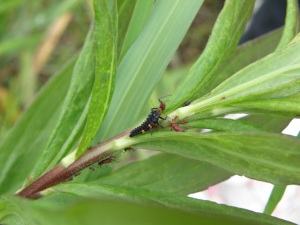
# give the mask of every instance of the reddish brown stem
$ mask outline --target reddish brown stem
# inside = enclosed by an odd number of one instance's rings
[[[15,195],[31,199],[36,199],[41,197],[40,192],[50,187],[54,186],[63,182],[71,178],[76,174],[77,174],[82,170],[99,161],[104,160],[116,152],[115,150],[109,150],[102,152],[98,154],[94,154],[95,151],[102,146],[106,145],[106,144],[115,139],[128,135],[128,131],[119,134],[111,138],[106,141],[95,146],[89,149],[86,153],[81,156],[70,165],[66,168],[61,164],[59,164],[55,167],[30,184]]]

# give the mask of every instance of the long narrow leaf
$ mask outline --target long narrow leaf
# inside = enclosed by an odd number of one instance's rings
[[[49,81],[43,88],[38,95],[35,100],[19,120],[11,131],[1,143],[0,148],[1,155],[0,160],[0,191],[1,195],[5,193],[12,193],[19,189],[29,174],[45,146],[49,137],[53,131],[55,125],[59,117],[64,100],[64,96],[66,95],[71,78],[72,72],[77,56],[68,63],[68,65]]]
[[[259,114],[255,114],[245,117],[241,118],[240,121],[241,121],[253,124],[253,125],[262,127],[264,130],[272,132],[277,132],[281,133],[285,127],[289,124],[292,118],[289,118],[277,115]]]
[[[211,129],[217,131],[228,131],[235,132],[239,131],[242,132],[253,131],[251,132],[265,131],[264,129],[258,126],[253,125],[249,123],[236,120],[221,118],[212,118],[208,119],[205,119],[193,121],[183,125],[179,125],[183,127],[187,125],[187,128],[192,128]]]
[[[87,122],[84,133],[76,154],[77,157],[83,153],[89,145],[103,120],[107,112],[112,96],[114,88],[114,81],[116,69],[117,55],[117,30],[118,26],[117,13],[117,6],[115,1],[103,0],[94,0],[95,20],[94,32],[95,52],[95,79],[91,99],[90,101]]]
[[[94,74],[93,69],[94,65],[93,58],[94,54],[93,49],[93,37],[91,33],[87,36],[85,44],[74,68],[72,80],[64,105],[62,113],[54,131],[51,136],[45,149],[44,150],[43,154],[36,164],[31,175],[32,178],[35,179],[51,167],[55,165],[71,150],[72,144],[78,133],[81,133],[85,121],[86,115],[85,108],[91,93],[91,89],[94,79]]]
[[[149,138],[149,135],[144,135],[133,140],[137,142],[144,142],[137,145],[140,148],[153,149],[197,160],[209,162],[215,165],[233,173],[251,178],[268,182],[279,185],[300,184],[300,171],[299,166],[300,154],[299,150],[300,144],[299,139],[293,137],[271,133],[265,133],[261,132],[257,133],[248,132],[242,133],[211,133],[206,134],[192,133],[187,133],[163,132]]]
[[[140,203],[153,203],[157,203],[171,208],[194,213],[202,217],[202,220],[200,224],[248,224],[250,225],[257,224],[266,225],[264,224],[276,225],[291,224],[291,223],[266,215],[224,205],[218,204],[213,202],[198,200],[182,196],[176,196],[160,192],[145,190],[133,187],[127,188],[120,185],[116,186],[104,185],[97,185],[76,183],[72,184],[62,185],[54,188],[60,192],[70,193],[76,195],[103,198],[111,198],[113,199],[120,198]],[[184,221],[185,225],[188,221]],[[145,224],[146,219],[142,224]]]
[[[203,95],[212,90],[222,82],[240,70],[252,63],[260,59],[273,52],[276,48],[276,46],[280,39],[282,33],[282,29],[274,31],[253,40],[247,42],[239,46],[229,59],[228,59],[216,73],[217,75],[207,84],[205,89],[199,91],[199,96]]]
[[[268,114],[272,114],[285,116],[292,117],[296,117],[300,115],[300,107],[299,105],[300,93],[284,98],[276,99],[269,99],[263,100],[249,101],[232,104],[232,106],[234,106],[245,109],[245,111],[248,109],[252,109],[252,112],[257,112],[261,111],[268,112]]]
[[[215,25],[208,43],[204,51],[201,56],[193,66],[190,71],[173,94],[169,106],[168,110],[173,110],[183,105],[184,102],[194,100],[200,97],[199,91],[206,88],[214,77],[217,71],[230,56],[236,48],[245,26],[252,12],[254,1],[250,0],[234,1],[236,0],[227,0],[225,5]]]
[[[24,37],[20,38],[20,37],[15,38],[11,38],[8,40],[4,41],[2,40],[0,44],[0,56],[17,51],[20,51],[25,49],[29,49],[35,46],[37,42],[41,39],[41,35],[36,35],[34,36]]]
[[[192,193],[203,190],[230,177],[231,174],[223,170],[208,163],[198,161],[184,158],[168,154],[159,154],[142,161],[130,164],[117,170],[109,176],[102,177],[98,180],[97,180],[92,183],[97,183],[113,185],[117,185],[122,184],[123,186],[132,187],[134,186],[143,188],[149,190],[159,191],[163,190],[165,193],[182,194],[186,195]]]
[[[180,108],[173,112],[168,116],[174,117],[176,114],[179,118],[183,118],[194,115],[194,119],[204,117],[208,115],[212,116],[216,116],[232,112],[239,112],[244,113],[243,108],[239,108],[234,106],[247,101],[254,101],[284,98],[298,94],[300,89],[300,57],[298,53],[300,48],[299,34],[293,43],[283,50],[275,52],[268,56],[248,66],[229,78],[217,87],[208,95],[195,101],[189,106]],[[279,108],[281,106],[277,104]]]
[[[121,53],[119,58],[122,59],[125,54],[132,45],[139,35],[143,28],[148,18],[154,3],[154,0],[137,0],[133,14],[125,38]]]
[[[280,42],[277,47],[277,50],[281,50],[283,48],[297,35],[299,28],[299,12],[298,1],[296,0],[288,0],[287,3],[287,13],[285,21],[285,25],[282,37],[281,38]]]
[[[299,77],[298,73],[300,62],[300,58],[298,52],[300,45],[300,35],[298,35],[294,43],[280,52],[276,52],[253,64],[240,71],[213,90],[211,96],[225,92],[234,92],[239,94],[234,94],[234,98],[245,96],[245,98],[250,98],[252,94],[261,98],[277,97],[284,97],[296,93],[300,89],[296,88]],[[231,97],[223,93],[227,100]],[[240,90],[232,91],[236,88]],[[291,84],[295,82],[295,86]],[[264,94],[268,92],[268,96]],[[272,89],[276,87],[276,90]],[[253,93],[258,92],[260,93]]]
[[[125,38],[132,16],[136,2],[136,0],[117,0],[118,12],[118,56],[120,61],[120,55],[119,57],[122,48],[123,48]]]
[[[296,0],[288,0],[287,3],[287,11],[286,15],[284,31],[279,44],[277,47],[277,50],[280,50],[287,46],[290,41],[295,37],[298,32],[299,28],[299,12],[298,1]],[[264,211],[264,213],[271,214],[282,197],[285,191],[286,187],[282,186],[274,186]],[[296,106],[297,105],[293,105],[292,107]],[[294,108],[293,111],[296,111]],[[286,104],[282,104],[285,105],[286,107]],[[298,110],[299,113],[300,111],[300,110]]]
[[[272,190],[271,194],[269,198],[266,207],[265,205],[264,213],[269,214],[271,215],[275,208],[282,198],[286,189],[286,186],[274,186]]]

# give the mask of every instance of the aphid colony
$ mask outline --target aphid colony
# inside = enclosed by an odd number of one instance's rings
[[[101,167],[102,166],[110,163],[113,162],[113,161],[116,157],[112,155],[108,156],[107,158],[103,159],[96,164],[99,164],[97,165]],[[61,182],[65,183],[66,182],[71,181],[73,180],[73,176],[75,177],[81,174],[81,172],[79,172],[77,173],[63,181]],[[93,166],[89,166],[88,169],[91,171],[96,171],[96,170]],[[90,147],[87,149],[89,150],[92,148]]]

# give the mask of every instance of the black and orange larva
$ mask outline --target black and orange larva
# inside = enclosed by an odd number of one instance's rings
[[[159,115],[161,115],[166,106],[164,102],[162,102],[159,98],[160,106],[159,108],[152,108],[150,113],[145,121],[139,126],[134,129],[130,132],[129,137],[133,137],[137,135],[145,133],[147,130],[151,129],[151,133],[152,133],[152,129],[155,125],[159,125],[158,120],[161,119],[166,120],[166,118],[163,118]]]

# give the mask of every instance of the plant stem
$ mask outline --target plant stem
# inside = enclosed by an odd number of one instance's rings
[[[128,137],[129,131],[125,131],[93,147],[87,151],[77,159],[68,165],[64,164],[64,159],[55,167],[24,188],[15,195],[30,199],[36,199],[41,197],[40,192],[45,190],[53,186],[61,183],[71,178],[76,174],[87,167],[95,163],[102,161],[116,152],[137,142],[137,141]]]
[[[129,134],[132,129],[123,132],[89,149],[77,159],[75,158],[76,152],[73,152],[68,155],[55,167],[15,194],[19,196],[30,199],[37,199],[43,196],[42,195],[41,192],[56,185],[64,182],[70,179],[77,174],[82,170],[90,166],[95,163],[100,162],[104,160],[119,150],[129,147],[140,142],[142,139],[130,138]]]

